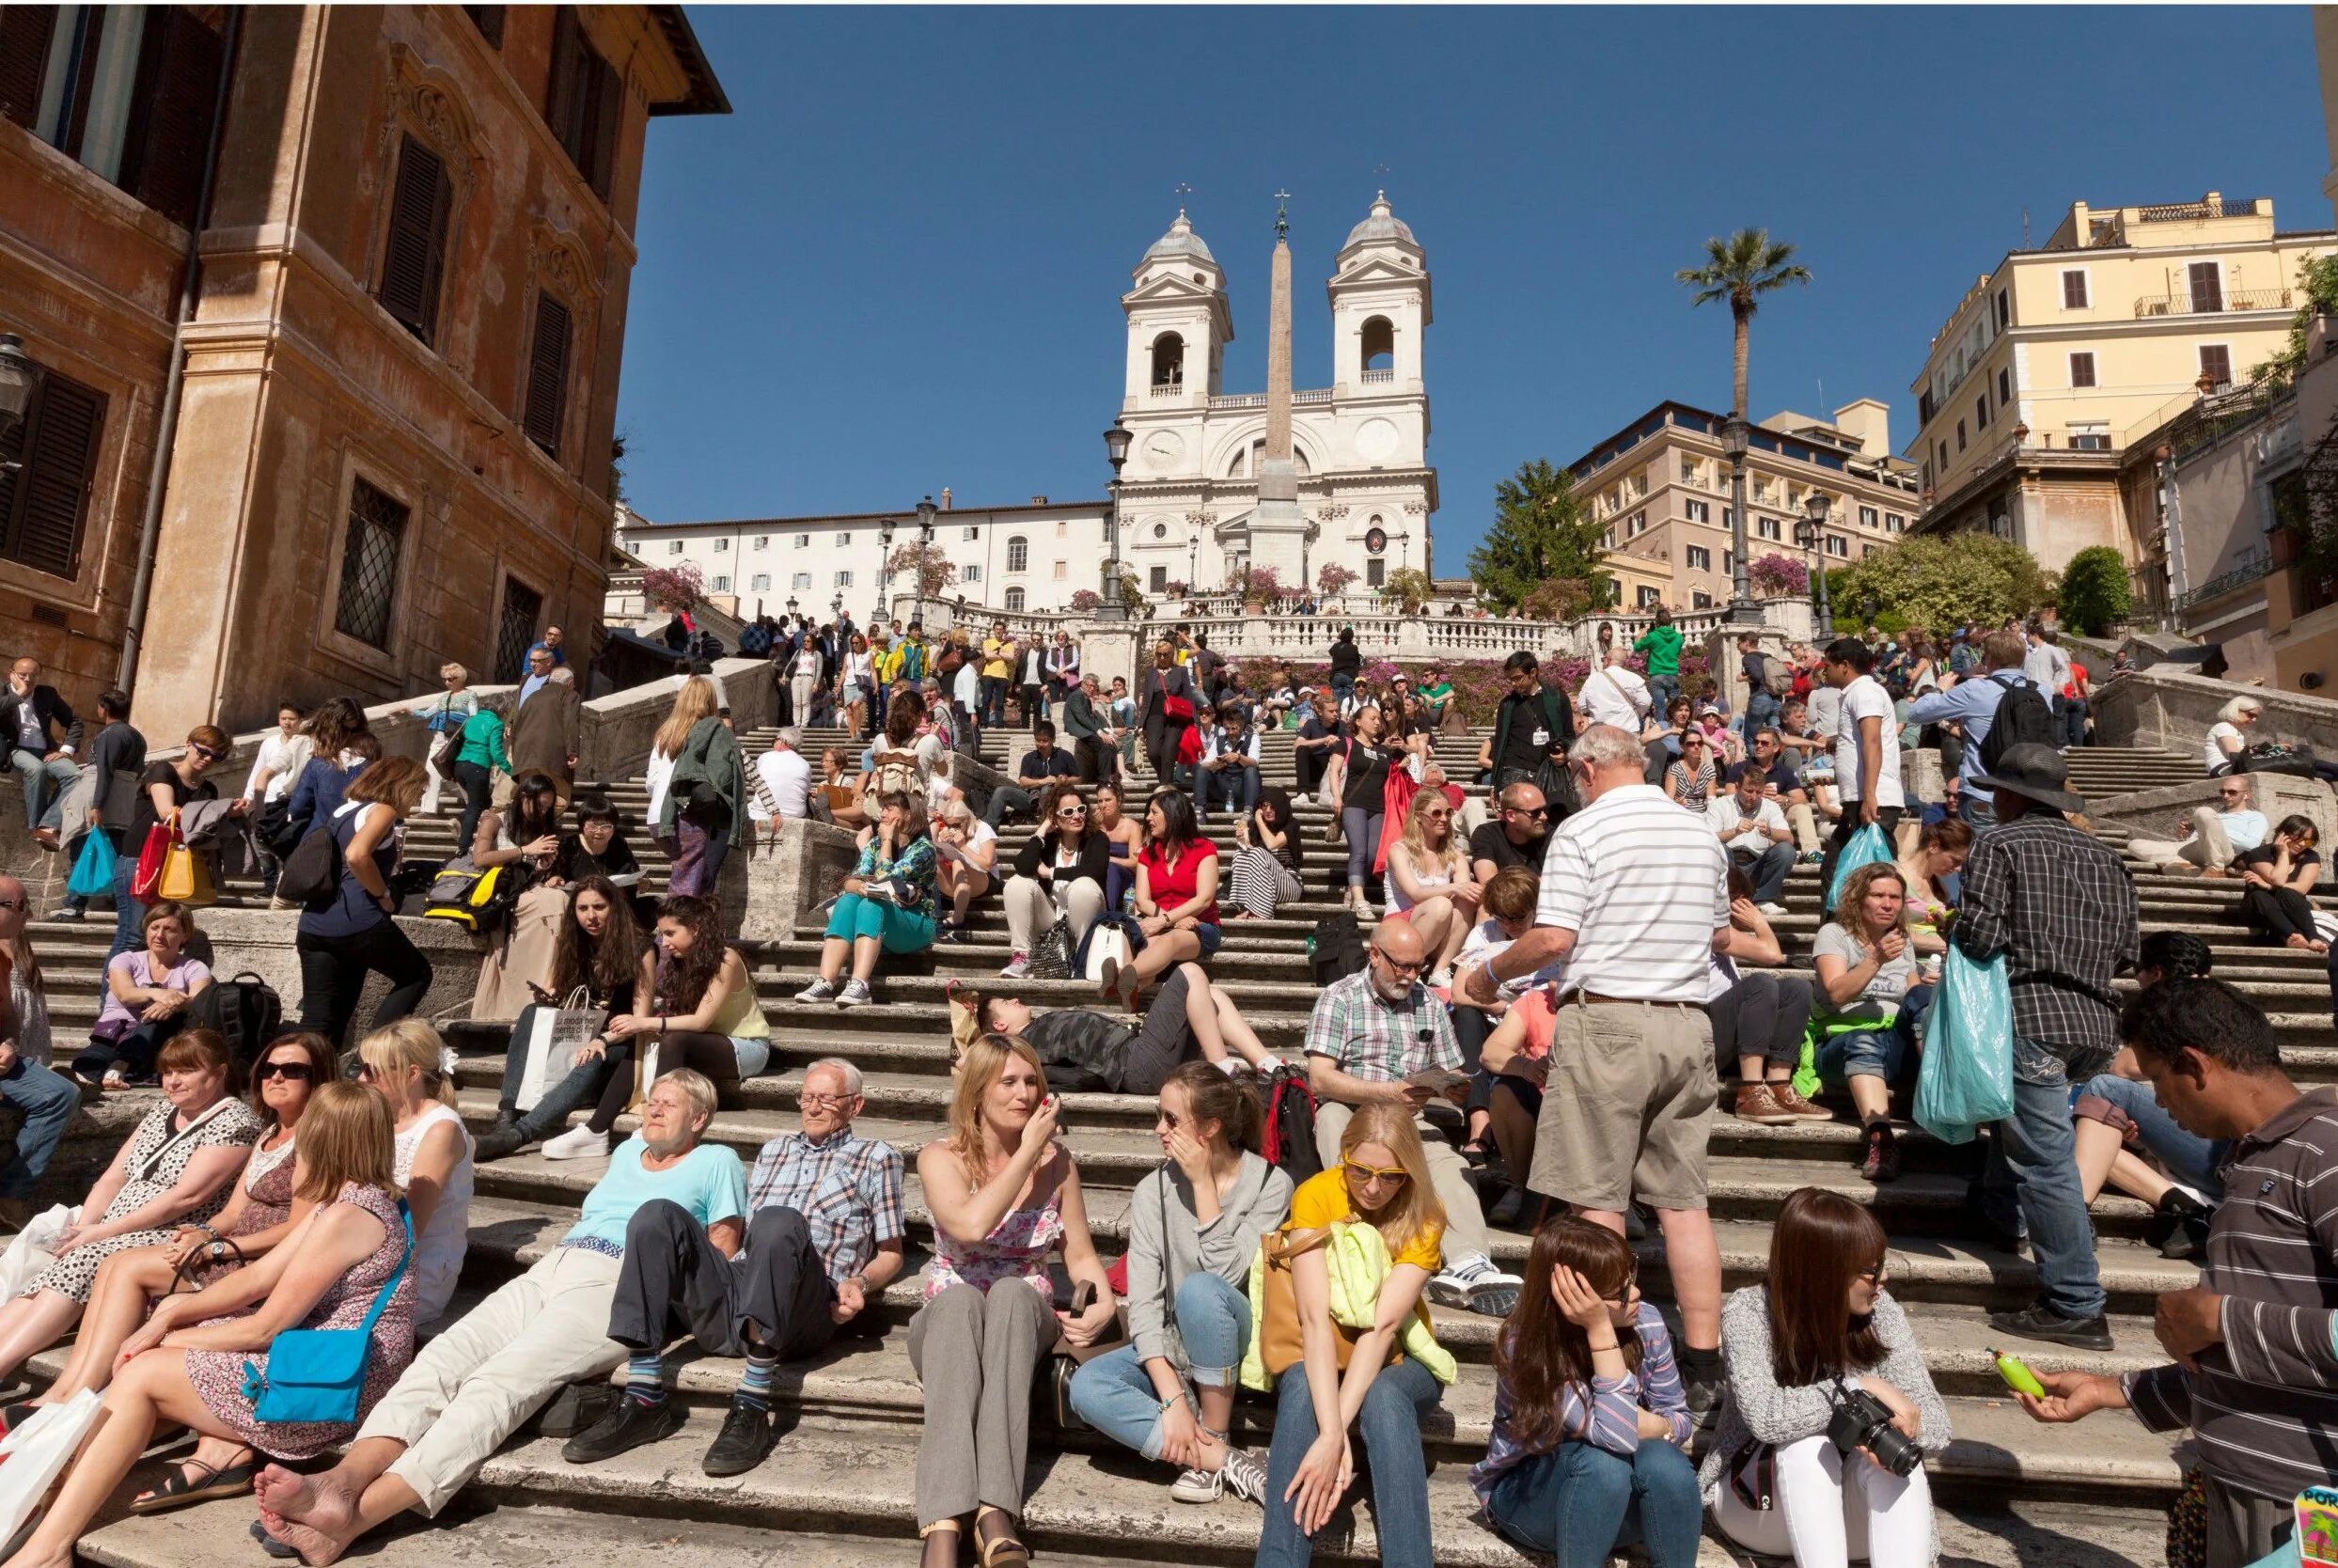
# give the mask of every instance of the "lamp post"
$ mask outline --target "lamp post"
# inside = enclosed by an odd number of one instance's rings
[[[1726,620],[1734,626],[1757,626],[1763,623],[1763,613],[1751,596],[1749,572],[1745,464],[1750,444],[1749,424],[1740,416],[1734,416],[1723,424],[1722,443],[1731,469],[1732,596]]]
[[[1813,569],[1817,624],[1815,635],[1823,640],[1832,632],[1824,544],[1824,528],[1830,503],[1825,494],[1813,490],[1805,502],[1806,521],[1797,521],[1796,527],[1797,544],[1813,553],[1815,559]]]
[[[879,595],[878,607],[873,619],[874,623],[881,626],[890,619],[891,605],[889,586],[892,573],[891,548],[895,533],[895,521],[888,518],[881,524],[879,537],[880,541]]]
[[[920,500],[916,509],[918,525],[918,578],[914,619],[922,626],[922,601],[926,594],[929,552],[935,534],[936,507],[930,494]]]
[[[1107,487],[1108,499],[1105,521],[1105,544],[1099,605],[1095,617],[1101,620],[1125,620],[1129,612],[1123,597],[1119,551],[1119,507],[1122,473],[1133,440],[1132,433],[1118,420],[1103,434],[1113,477]]]
[[[0,334],[0,441],[4,441],[11,432],[21,429],[45,374],[43,368],[23,351],[21,338],[13,334]],[[0,468],[14,470],[21,467],[20,463],[0,463]]]
[[[1189,572],[1186,585],[1188,599],[1199,598],[1198,575],[1198,550],[1200,533],[1196,529],[1189,533]]]

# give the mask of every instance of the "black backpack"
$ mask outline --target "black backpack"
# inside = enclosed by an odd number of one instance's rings
[[[1980,758],[1985,771],[1994,772],[2006,749],[2024,743],[2057,746],[2061,738],[2057,733],[2050,706],[2036,685],[2025,678],[2013,683],[1998,682],[2005,687],[1988,732],[1980,744]]]
[[[1315,1138],[1315,1099],[1307,1080],[1306,1069],[1285,1066],[1275,1069],[1262,1085],[1264,1106],[1261,1155],[1271,1165],[1284,1171],[1295,1185],[1321,1172],[1323,1168]]]
[[[1313,982],[1319,989],[1362,970],[1366,964],[1366,950],[1359,922],[1352,912],[1341,911],[1317,922],[1308,943]]]
[[[187,1009],[189,1027],[212,1029],[223,1037],[238,1068],[248,1071],[270,1043],[282,1032],[283,1011],[280,996],[258,975],[244,970],[230,980],[216,980],[192,1000]]]
[[[282,864],[276,895],[290,903],[312,909],[320,907],[337,894],[342,871],[342,853],[331,822],[310,827]]]

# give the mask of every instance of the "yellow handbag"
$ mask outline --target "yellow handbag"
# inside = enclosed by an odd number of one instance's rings
[[[206,906],[217,902],[207,857],[195,852],[174,835],[165,855],[155,891],[159,900],[195,906]]]

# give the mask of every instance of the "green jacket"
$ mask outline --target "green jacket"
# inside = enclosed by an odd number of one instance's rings
[[[460,729],[455,761],[497,769],[509,775],[514,771],[504,747],[505,724],[501,716],[493,708],[480,707]]]
[[[691,730],[678,755],[657,826],[658,838],[674,838],[679,811],[698,794],[698,786],[705,785],[730,811],[727,826],[747,821],[746,790],[743,761],[734,733],[717,716],[701,719]],[[705,823],[712,831],[717,824],[710,821]]]
[[[1668,624],[1654,626],[1633,643],[1633,651],[1646,653],[1646,674],[1653,677],[1677,677],[1684,638],[1677,627]]]

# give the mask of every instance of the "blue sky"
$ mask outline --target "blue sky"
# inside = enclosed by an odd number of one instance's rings
[[[1773,297],[1754,324],[1752,413],[1824,412],[1861,395],[1891,401],[1896,445],[1913,435],[1913,381],[1932,334],[1970,282],[2031,232],[2041,243],[2072,199],[2101,206],[2268,196],[2285,230],[2331,227],[2308,10],[2288,8],[691,8],[735,113],[652,124],[620,409],[633,504],[657,521],[902,509],[949,484],[963,506],[1103,494],[1102,432],[1118,410],[1128,272],[1185,200],[1227,273],[1237,334],[1225,368],[1228,390],[1262,390],[1274,191],[1292,191],[1297,385],[1330,383],[1326,279],[1338,247],[1382,182],[1426,250],[1436,298],[1427,348],[1439,574],[1459,572],[1490,515],[1493,484],[1534,456],[1564,463],[1663,398],[1727,406],[1729,319],[1671,281],[1711,234],[1756,224],[1797,243],[1816,283]]]

